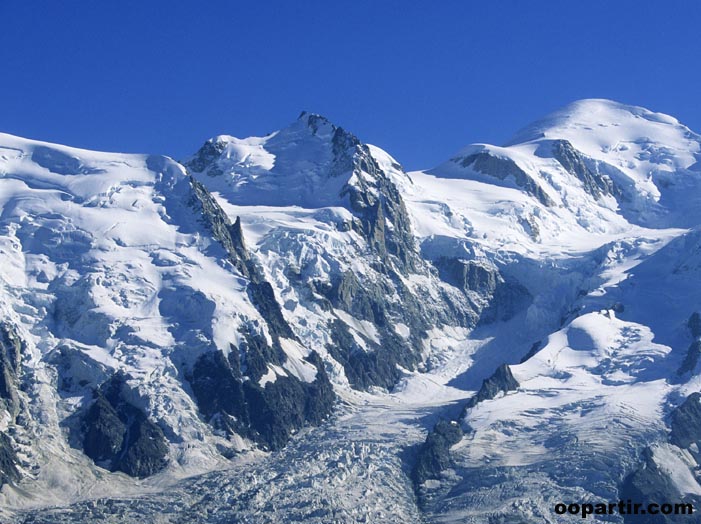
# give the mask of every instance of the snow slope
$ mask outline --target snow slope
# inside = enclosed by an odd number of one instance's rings
[[[582,517],[553,515],[556,502],[615,501],[643,485],[656,487],[643,496],[701,502],[698,445],[680,437],[679,422],[695,435],[694,417],[674,415],[701,385],[694,312],[700,312],[701,138],[672,117],[606,100],[582,100],[522,129],[507,145],[472,144],[435,169],[407,174],[393,157],[316,115],[304,113],[292,125],[262,138],[215,137],[181,165],[165,158],[88,152],[1,135],[0,308],[27,343],[24,401],[30,423],[1,419],[21,453],[23,481],[1,488],[5,504],[20,522],[124,521],[217,522],[233,519],[249,522],[574,522]],[[269,360],[256,383],[268,391],[289,374],[310,385],[321,369],[310,364],[309,354],[318,354],[339,398],[333,417],[318,428],[296,428],[287,448],[267,454],[243,432],[226,432],[206,415],[188,385],[198,357],[211,350],[228,356],[251,349],[244,333],[252,326],[286,355],[285,363]],[[70,440],[69,427],[93,390],[116,368],[128,371],[138,398],[131,399],[166,433],[169,449],[169,467],[148,479],[133,480],[95,465]],[[425,435],[442,416],[460,421],[465,437],[450,449],[449,466],[418,485],[411,478]],[[193,180],[205,188],[243,239],[236,260],[191,205]],[[496,393],[464,410],[467,400],[504,363],[519,386]],[[248,290],[260,277],[272,285],[272,298],[291,334],[278,338],[279,324]],[[76,386],[56,387],[65,367]],[[31,446],[37,437],[49,445]]]
[[[81,453],[73,433],[79,429],[79,413],[90,401],[90,392],[118,370],[128,374],[133,388],[129,402],[145,412],[166,434],[170,443],[168,476],[176,477],[221,466],[223,449],[240,450],[251,446],[242,438],[223,439],[202,417],[183,375],[203,352],[217,350],[227,353],[243,343],[242,326],[255,325],[267,335],[265,321],[246,293],[247,279],[228,262],[226,253],[202,224],[198,211],[193,205],[190,178],[178,163],[163,157],[98,153],[0,135],[0,228],[1,232],[0,307],[3,321],[14,326],[25,346],[22,360],[21,391],[24,424],[3,419],[0,430],[10,432],[21,450],[21,468],[31,486],[29,503],[63,501],[119,486],[131,490],[140,488],[119,475],[109,478]],[[291,374],[312,382],[317,371],[303,360],[309,350],[291,345],[282,375]],[[20,503],[28,492],[7,491],[7,504]]]
[[[410,173],[416,187],[410,208],[429,252],[460,252],[459,256],[491,259],[517,274],[537,296],[521,324],[503,326],[489,346],[494,367],[506,361],[520,386],[516,391],[478,404],[463,415],[467,436],[454,450],[454,469],[446,473],[443,482],[422,487],[428,515],[440,522],[484,522],[488,515],[517,521],[566,522],[552,512],[557,501],[618,500],[625,479],[634,472],[645,449],[657,442],[667,450],[669,412],[698,387],[698,366],[680,374],[692,338],[687,324],[691,315],[701,307],[701,292],[696,275],[698,253],[699,137],[671,117],[605,100],[578,101],[520,132],[506,147],[470,146],[450,161],[427,173]],[[687,498],[699,492],[698,463],[655,450],[653,457],[661,471],[675,471],[662,480],[668,498]],[[548,205],[513,175],[499,180],[500,170],[461,164],[477,151],[514,162],[553,201]],[[553,141],[568,140],[592,175],[608,177],[611,193],[587,191],[593,186],[551,154]],[[472,371],[479,363],[477,350],[474,365],[454,382],[477,388],[483,375],[474,377]],[[674,475],[684,475],[683,490]]]

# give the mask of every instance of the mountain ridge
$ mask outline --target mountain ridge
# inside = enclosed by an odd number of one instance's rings
[[[208,510],[260,523],[272,503],[286,522],[370,519],[409,520],[480,522],[486,517],[547,519],[562,496],[614,498],[644,488],[646,466],[659,468],[654,484],[672,498],[701,502],[697,455],[685,435],[696,426],[694,402],[699,380],[691,318],[698,314],[698,229],[701,225],[700,137],[671,117],[608,101],[584,99],[528,127],[505,146],[471,145],[430,171],[408,172],[390,155],[315,114],[303,112],[290,126],[261,138],[214,137],[181,164],[165,156],[97,153],[0,134],[0,325],[0,483],[7,521],[55,522],[109,518],[114,505],[128,504],[129,522],[154,516],[170,503],[193,522],[206,522]],[[416,460],[408,449],[423,442],[425,429],[450,412],[464,434],[443,423],[422,449],[420,474],[409,476]],[[247,492],[236,475],[267,496],[238,495]],[[689,473],[683,478],[663,473],[682,464]],[[116,487],[125,490],[126,503],[109,497]],[[535,503],[524,507],[523,485]],[[285,461],[295,462],[297,471],[285,473]],[[118,471],[144,478],[135,483]],[[340,491],[356,502],[343,504]],[[675,420],[671,439],[667,419]]]

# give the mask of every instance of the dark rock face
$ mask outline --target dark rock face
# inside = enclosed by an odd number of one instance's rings
[[[210,139],[204,144],[193,158],[185,165],[190,169],[197,172],[204,172],[209,166],[216,167],[216,161],[224,151],[225,145],[224,143],[215,139]],[[209,170],[208,173],[211,176],[216,176],[222,174],[221,171],[213,170],[215,171]]]
[[[493,294],[500,280],[503,281],[496,269],[477,262],[454,258],[441,257],[433,263],[438,269],[442,279],[464,291],[474,291],[482,295],[489,295]]]
[[[377,309],[378,297],[373,295],[374,290],[365,288],[354,274],[350,271],[343,274],[340,280],[336,282],[327,294],[333,306],[349,313],[360,319],[374,322],[376,315],[380,316]]]
[[[375,268],[383,278],[375,279],[361,278],[349,271],[337,276],[328,287],[314,285],[313,291],[328,299],[328,310],[332,307],[346,312],[357,318],[371,322],[375,325],[380,339],[379,343],[356,334],[363,339],[366,347],[361,347],[342,320],[336,319],[328,326],[333,340],[327,347],[332,357],[342,365],[353,388],[364,389],[374,386],[391,389],[400,377],[398,366],[414,370],[421,361],[422,338],[427,330],[436,325],[447,323],[474,327],[476,321],[475,316],[466,299],[462,302],[455,301],[454,297],[442,296],[439,302],[431,304],[421,300],[406,287],[398,273],[387,263],[380,262]],[[411,336],[407,339],[400,338],[391,325],[397,320],[411,327]],[[387,299],[394,295],[402,296],[402,301],[398,304]],[[429,271],[425,265],[421,271]]]
[[[690,344],[687,353],[683,362],[678,371],[678,375],[682,375],[689,372],[693,371],[696,367],[698,363],[699,359],[701,355],[701,340],[696,340]]]
[[[234,351],[227,359],[219,350],[203,354],[197,361],[189,379],[200,410],[213,423],[229,433],[234,432],[251,439],[268,449],[276,450],[284,446],[291,435],[306,425],[317,425],[330,415],[335,399],[333,389],[318,354],[314,352],[306,359],[318,369],[315,380],[309,384],[291,376],[280,377],[260,388],[258,381],[264,373],[255,371],[256,379],[244,380]],[[268,351],[264,343],[251,337],[259,347],[259,351]]]
[[[400,377],[400,373],[397,366],[412,368],[419,362],[418,356],[406,342],[387,330],[382,330],[382,344],[375,345],[367,340],[367,344],[374,345],[372,352],[359,347],[345,324],[339,320],[335,320],[331,327],[334,344],[329,344],[328,348],[333,358],[343,365],[347,377],[353,388],[365,390],[372,386],[382,387],[388,389],[392,388]]]
[[[277,377],[276,381],[268,384],[262,388],[249,381],[243,383],[251,419],[251,423],[257,434],[257,440],[270,449],[277,450],[284,446],[294,430],[301,428],[304,424],[305,418],[304,408],[306,403],[304,383],[289,377]]]
[[[122,421],[114,407],[98,392],[95,400],[88,411],[84,421],[85,432],[84,441],[84,452],[98,464],[105,464],[109,467],[111,463],[119,454],[122,448],[127,428],[126,424]]]
[[[20,370],[20,363],[23,346],[20,339],[12,327],[3,323],[0,326],[0,409],[6,409],[10,414],[13,421],[19,413],[20,405],[19,399],[17,391],[18,385],[17,383]]]
[[[248,250],[246,246],[241,223],[240,217],[237,217],[236,220],[232,226],[228,227],[228,231],[231,237],[235,251],[242,260],[248,261],[250,257]]]
[[[353,231],[363,238],[367,247],[362,256],[369,259],[373,275],[332,274],[329,282],[312,282],[290,271],[287,276],[300,294],[328,311],[335,308],[375,324],[382,342],[368,341],[368,350],[359,348],[347,328],[338,323],[331,324],[333,342],[329,350],[343,366],[352,383],[360,389],[376,385],[391,388],[399,377],[398,364],[414,370],[421,359],[424,331],[443,322],[473,327],[477,319],[467,299],[455,301],[453,297],[441,296],[439,304],[427,304],[408,290],[404,280],[410,274],[433,275],[433,269],[419,256],[404,201],[390,174],[385,172],[366,145],[355,136],[318,115],[303,112],[295,124],[269,140],[271,149],[283,145],[286,152],[302,144],[313,144],[319,155],[309,159],[314,166],[315,176],[323,182],[339,177],[338,202],[354,215],[342,225],[344,231]],[[251,340],[242,348],[241,373],[255,380],[267,371],[267,364],[286,361],[279,353],[279,338],[297,338],[285,320],[272,287],[246,248],[239,220],[232,225],[221,208],[203,185],[192,179],[192,207],[201,212],[203,221],[227,252],[231,262],[249,281],[248,294],[255,306],[264,318],[273,339],[270,350]],[[212,139],[185,165],[195,173],[212,174],[211,169],[218,169],[226,143]],[[411,327],[411,336],[407,341],[397,337],[391,324],[399,322]],[[271,170],[288,169],[295,164],[294,153],[287,159],[284,152]],[[314,196],[314,189],[300,183],[300,190]],[[402,304],[390,298],[402,296]],[[401,166],[395,163],[394,168],[403,173]],[[206,184],[207,178],[199,178]]]
[[[688,503],[697,508],[701,501],[701,497],[680,493],[666,471],[658,467],[651,449],[647,448],[643,452],[641,464],[624,479],[620,487],[619,494],[622,500],[630,499],[637,502],[646,503]],[[672,444],[690,452],[697,463],[701,463],[701,457],[698,452],[698,447],[701,442],[701,393],[693,393],[679,406],[671,414],[670,420],[671,432],[668,438]],[[690,522],[693,517],[686,515],[647,515],[644,522],[654,524],[668,524]],[[624,516],[624,523],[642,522],[641,517],[631,516]]]
[[[229,261],[250,281],[247,290],[251,301],[264,319],[271,335],[272,345],[260,334],[244,330],[245,342],[238,348],[233,348],[228,359],[219,351],[208,352],[199,357],[188,376],[199,408],[210,423],[229,433],[236,432],[252,439],[268,449],[278,449],[286,443],[292,433],[307,424],[318,424],[329,415],[335,399],[335,395],[318,355],[313,352],[308,359],[318,368],[314,383],[308,384],[294,377],[280,377],[262,388],[256,384],[268,371],[270,364],[282,366],[287,358],[280,344],[280,338],[298,340],[283,315],[272,286],[266,281],[262,271],[246,248],[239,218],[233,225],[224,212],[204,186],[191,178],[193,198],[191,204],[199,209],[205,224],[229,255]],[[198,165],[199,172],[205,169]]]
[[[323,362],[320,356],[316,352],[312,352],[306,359],[317,368],[317,375],[315,379],[312,383],[304,385],[307,393],[305,400],[304,414],[306,422],[316,425],[327,419],[331,412],[336,399],[333,387],[324,368]]]
[[[581,181],[585,190],[590,194],[596,198],[606,195],[612,195],[618,197],[622,196],[621,192],[607,175],[592,172],[587,165],[583,157],[572,145],[568,140],[554,140],[552,147],[552,152],[553,156],[563,167],[567,171]]]
[[[136,411],[127,432],[123,448],[124,452],[116,464],[116,468],[133,477],[146,477],[158,472],[165,467],[167,463],[166,456],[168,452],[168,448],[163,431],[140,411]]]
[[[117,373],[94,392],[94,399],[83,420],[83,446],[85,453],[99,465],[111,471],[121,471],[135,477],[146,477],[163,469],[167,463],[166,457],[168,450],[166,439],[161,429],[147,418],[141,410],[125,400],[129,389],[125,375]]]
[[[380,266],[388,280],[362,281],[352,272],[344,273],[326,289],[315,288],[317,292],[324,294],[332,307],[345,311],[357,318],[371,322],[375,325],[380,339],[379,343],[356,334],[364,339],[366,348],[360,347],[344,322],[339,319],[334,320],[329,326],[333,342],[326,347],[332,357],[342,365],[351,385],[358,389],[367,389],[373,385],[391,390],[401,375],[397,366],[414,370],[421,360],[421,336],[434,324],[451,321],[460,325],[470,324],[473,319],[462,312],[449,309],[434,309],[431,317],[426,308],[403,284],[387,266]],[[404,323],[411,326],[411,336],[407,339],[400,338],[391,326],[391,319],[399,318]],[[398,292],[403,299],[401,303],[392,303],[386,298]]]
[[[372,156],[368,147],[358,142],[353,158],[355,171],[361,171],[369,174],[371,182],[362,177],[357,177],[357,184],[346,184],[341,192],[341,196],[348,196],[351,209],[360,221],[355,223],[355,229],[366,238],[371,249],[384,261],[390,256],[395,265],[403,271],[415,271],[422,266],[417,254],[415,240],[411,231],[409,218],[405,205],[397,188],[387,175],[379,166]],[[386,228],[386,222],[392,224],[391,228]]]
[[[193,178],[189,177],[192,193],[190,205],[200,212],[202,222],[211,231],[212,235],[222,246],[229,256],[230,262],[245,276],[250,278],[248,263],[249,257],[247,250],[241,241],[243,238],[240,227],[240,221],[237,220],[236,224],[232,224],[228,217],[207,189]]]
[[[688,448],[694,443],[701,442],[701,393],[693,393],[677,408],[671,413],[671,430],[670,439],[672,443],[682,448]]]
[[[494,398],[500,393],[504,393],[515,390],[520,386],[513,376],[508,365],[502,364],[489,378],[484,380],[482,386],[475,396],[471,397],[465,407],[465,411],[475,406],[480,402]]]
[[[284,318],[279,304],[276,298],[271,284],[266,281],[252,281],[247,289],[252,301],[265,320],[273,335],[273,336],[287,338],[297,340],[296,336]]]
[[[336,398],[332,386],[317,354],[313,352],[309,359],[317,367],[317,376],[312,383],[303,382],[293,377],[279,377],[273,382],[262,388],[252,381],[245,381],[244,390],[250,418],[250,423],[254,439],[269,449],[276,450],[284,446],[292,434],[306,425],[311,424],[317,425],[327,418],[331,411]]]
[[[619,490],[619,500],[629,500],[641,503],[690,503],[695,507],[699,502],[681,495],[667,474],[657,466],[649,449],[645,449],[641,466],[625,478]],[[692,522],[693,518],[688,515],[648,515],[642,517],[634,515],[623,515],[623,523],[630,524],[642,522],[646,524],[672,524]]]
[[[499,180],[504,180],[511,176],[518,187],[524,189],[526,193],[534,197],[542,204],[549,207],[555,204],[552,200],[537,182],[524,171],[511,159],[498,157],[491,154],[487,151],[482,151],[465,157],[452,159],[452,161],[459,164],[464,167],[471,167],[476,171]]]
[[[412,471],[412,477],[416,486],[420,485],[429,479],[438,479],[441,472],[451,466],[450,447],[458,443],[463,438],[463,433],[459,425],[453,421],[450,422],[443,420],[436,424],[433,430],[429,433],[425,442],[420,448],[417,460]]]
[[[504,280],[498,269],[479,262],[454,258],[441,257],[434,262],[442,280],[461,289],[464,293],[474,292],[488,304],[480,310],[480,322],[485,323],[508,320],[531,304],[533,297],[524,286],[517,282]]]
[[[227,428],[235,431],[239,425],[245,427],[248,423],[248,416],[241,378],[241,372],[238,368],[231,365],[231,361],[239,361],[231,356],[227,359],[221,351],[212,351],[199,357],[196,362],[189,380],[199,408],[203,415],[210,419],[218,414],[226,414],[229,421],[225,426],[233,422],[234,427]]]
[[[16,465],[18,463],[18,459],[12,445],[10,438],[0,431],[0,487],[7,483],[13,483],[19,481],[20,475]]]
[[[275,336],[296,339],[295,335],[283,317],[281,309],[275,297],[272,286],[265,280],[262,270],[258,267],[246,248],[239,218],[233,225],[223,210],[204,186],[191,177],[190,179],[193,195],[191,205],[199,209],[204,223],[211,232],[213,236],[227,252],[229,260],[244,276],[251,280],[247,290],[252,302],[261,314]]]
[[[20,370],[21,355],[23,351],[23,344],[13,327],[7,324],[0,324],[0,412],[5,411],[9,413],[11,421],[15,421],[20,413],[20,399],[18,393],[18,381]],[[18,460],[12,441],[5,433],[0,432],[0,487],[7,483],[17,482],[20,478],[20,474],[17,468]]]
[[[274,339],[271,346],[262,335],[244,332],[245,341],[241,346],[241,352],[238,366],[246,377],[257,382],[268,372],[268,364],[272,364],[281,366],[286,362],[287,358],[278,342]],[[230,361],[235,360],[233,353],[230,357]],[[236,366],[235,361],[232,365]]]
[[[452,297],[441,297],[442,301],[431,308],[412,293],[395,273],[381,265],[380,270],[387,270],[387,279],[367,280],[362,281],[350,271],[342,274],[327,288],[315,287],[316,291],[325,295],[331,307],[345,311],[356,317],[374,323],[379,339],[379,343],[358,333],[353,336],[348,327],[342,320],[336,319],[328,326],[333,341],[327,347],[331,356],[343,366],[350,383],[355,388],[365,390],[372,386],[391,389],[400,377],[398,366],[407,369],[415,369],[421,361],[422,336],[433,326],[448,323],[463,325],[475,325],[473,312],[460,304],[452,301]],[[411,328],[411,335],[406,339],[397,335],[391,323],[398,319]],[[388,297],[395,294],[401,296],[403,300],[399,303],[389,301]],[[361,347],[355,337],[363,338],[365,347]]]
[[[24,346],[20,338],[14,329],[14,328],[6,324],[2,324],[0,327],[0,345],[2,349],[3,356],[12,369],[15,375],[19,375],[19,367]]]

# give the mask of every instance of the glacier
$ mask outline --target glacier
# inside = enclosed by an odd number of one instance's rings
[[[95,152],[0,134],[0,518],[8,522],[309,522],[576,522],[582,516],[554,514],[556,502],[616,501],[620,498],[701,503],[701,365],[698,358],[701,338],[701,137],[670,116],[606,100],[578,100],[518,132],[505,145],[472,144],[433,169],[408,173],[394,157],[320,116],[304,112],[289,126],[263,137],[214,136],[188,159]],[[611,515],[609,522],[633,522],[633,516]],[[659,522],[688,522],[669,515]]]

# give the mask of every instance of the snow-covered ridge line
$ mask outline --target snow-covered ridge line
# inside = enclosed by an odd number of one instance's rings
[[[261,138],[214,137],[182,165],[166,157],[97,153],[0,134],[0,476],[2,507],[20,512],[6,517],[49,522],[106,518],[119,506],[130,522],[150,518],[204,522],[214,513],[240,520],[265,521],[267,499],[286,521],[326,522],[331,518],[483,522],[486,518],[548,520],[554,498],[617,497],[653,484],[671,498],[699,497],[696,431],[699,381],[698,335],[701,205],[701,138],[671,117],[609,101],[585,99],[526,128],[505,146],[471,145],[432,170],[407,174],[392,156],[317,115],[305,113],[289,126]],[[43,517],[38,508],[70,504]],[[462,424],[440,423],[425,437],[441,416]],[[109,499],[117,490],[129,498],[120,502]],[[420,445],[417,458],[403,448]],[[160,510],[178,507],[171,517]]]

